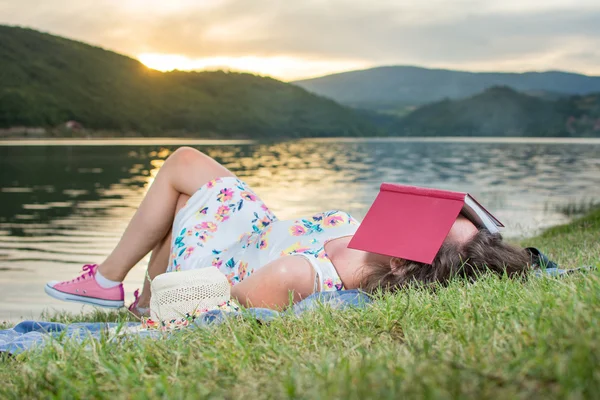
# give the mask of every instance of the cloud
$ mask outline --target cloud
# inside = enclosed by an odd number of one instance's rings
[[[600,74],[600,9],[591,1],[532,0],[524,3],[514,0],[499,2],[480,0],[454,1],[432,0],[425,2],[382,0],[367,2],[359,0],[305,0],[297,2],[267,0],[161,1],[156,0],[116,2],[111,0],[45,1],[24,0],[17,2],[6,0],[0,3],[0,22],[25,25],[95,44],[134,56],[144,53],[178,54],[193,59],[212,57],[292,57],[299,59],[343,62],[352,60],[366,64],[411,64],[485,70],[565,69]]]

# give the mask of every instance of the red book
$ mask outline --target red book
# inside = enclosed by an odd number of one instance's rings
[[[486,228],[493,233],[504,225],[467,193],[387,183],[383,183],[378,195],[349,244],[350,248],[431,264],[460,212],[480,228]]]

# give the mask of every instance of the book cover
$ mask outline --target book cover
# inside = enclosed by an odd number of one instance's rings
[[[465,208],[471,212],[463,213],[479,227],[495,228],[503,225],[475,201],[466,204],[467,197],[474,199],[466,193],[396,184],[383,183],[378,195],[349,244],[350,248],[431,264],[459,214]],[[473,204],[477,211],[472,210]]]

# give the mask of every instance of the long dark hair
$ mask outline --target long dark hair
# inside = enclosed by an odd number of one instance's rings
[[[380,288],[389,291],[394,291],[413,284],[432,286],[438,284],[445,285],[455,277],[462,277],[474,280],[486,273],[490,272],[500,275],[506,273],[509,277],[524,276],[529,269],[530,257],[526,250],[512,245],[503,241],[502,236],[498,233],[493,234],[482,228],[473,238],[463,245],[446,241],[441,247],[432,264],[428,264],[406,260],[399,258],[392,258],[390,263],[378,263],[365,265],[362,270],[363,275],[361,288],[368,292],[372,292]]]

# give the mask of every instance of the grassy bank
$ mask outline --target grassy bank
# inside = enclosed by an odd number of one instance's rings
[[[325,309],[296,318],[284,318],[263,326],[251,320],[236,321],[207,330],[190,330],[160,341],[92,342],[83,345],[66,342],[0,362],[0,398],[75,397],[144,398],[149,397],[190,398],[204,397],[231,398],[393,398],[404,396],[423,398],[595,398],[600,391],[600,274],[596,271],[558,279],[532,279],[524,283],[489,277],[471,285],[458,281],[434,294],[420,290],[410,290],[401,294],[382,297],[369,309],[335,312]],[[540,247],[563,266],[600,265],[600,209],[570,224],[554,228],[522,244]],[[61,320],[75,317],[57,316]]]

